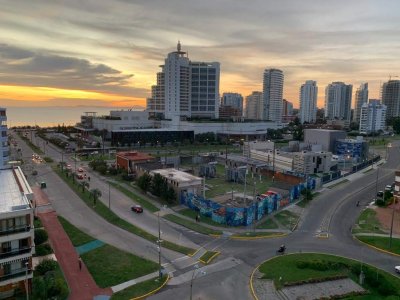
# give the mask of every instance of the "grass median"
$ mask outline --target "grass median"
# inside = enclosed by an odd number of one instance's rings
[[[238,239],[255,238],[262,238],[279,237],[286,235],[285,233],[279,232],[245,232],[243,233],[235,234],[230,237],[234,239],[236,238]]]
[[[361,262],[337,256],[313,253],[306,253],[304,254],[293,254],[276,257],[260,265],[259,270],[263,275],[262,278],[273,280],[276,288],[279,289],[287,285],[310,283],[331,280],[336,277],[347,277],[351,279],[355,282],[358,282],[361,268],[365,276],[365,280],[362,286],[369,291],[368,295],[362,295],[347,299],[390,299],[398,299],[400,296],[400,279],[392,275],[374,267]]]
[[[66,174],[56,167],[53,167],[54,170],[70,187],[89,207],[106,220],[110,223],[123,229],[129,232],[139,236],[152,242],[156,243],[159,238],[126,221],[120,218],[105,205],[101,201],[97,201],[95,207],[93,204],[93,200],[88,190],[83,191],[81,187],[77,185],[77,181],[73,182],[72,176],[67,177]],[[179,252],[187,255],[195,252],[195,250],[190,248],[178,245],[169,241],[163,240],[162,246],[171,250]]]
[[[297,221],[299,217],[298,215],[288,210],[282,210],[282,211],[274,215],[274,218],[282,225],[288,229],[291,230],[297,222]]]
[[[259,229],[277,229],[278,227],[278,226],[275,221],[271,218],[267,218],[267,219],[258,225],[257,226],[256,228]]]
[[[194,231],[207,235],[221,235],[223,231],[214,230],[207,227],[201,225],[172,214],[168,214],[162,217],[165,218],[165,219],[175,223],[183,226]]]
[[[149,211],[154,212],[152,213],[159,211],[159,208],[154,205],[137,194],[122,186],[121,184],[113,182],[109,182],[112,186],[136,202]]]
[[[231,227],[225,224],[221,224],[214,221],[209,217],[202,215],[201,216],[200,221],[203,223],[213,226],[220,227],[226,227],[224,228]],[[177,213],[193,219],[194,220],[195,220],[197,215],[198,215],[198,212],[188,208],[186,209],[185,209],[177,211]]]
[[[400,239],[398,238],[392,238],[392,243],[390,248],[390,237],[372,236],[373,235],[369,236],[356,236],[356,238],[365,243],[373,246],[380,249],[400,255]]]
[[[206,253],[202,255],[199,259],[199,261],[205,264],[208,264],[221,253],[217,251],[207,251]]]
[[[164,275],[160,281],[158,277],[142,282],[136,284],[123,290],[116,293],[111,296],[111,300],[123,300],[130,299],[143,296],[151,292],[156,290],[164,285],[168,279],[168,275]]]
[[[127,281],[136,278],[152,273],[158,270],[158,264],[151,261],[132,254],[121,250],[112,246],[106,244],[82,254],[81,257],[98,286],[103,288],[113,286]],[[64,219],[59,218],[60,221],[70,239],[74,245],[79,246],[91,241],[95,239],[94,238],[84,233]]]

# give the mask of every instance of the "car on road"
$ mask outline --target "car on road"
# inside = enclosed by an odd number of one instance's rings
[[[395,272],[400,274],[400,264],[399,266],[395,266]]]
[[[77,174],[77,178],[81,180],[85,178],[84,177],[83,174]]]
[[[391,191],[392,190],[392,186],[390,185],[386,185],[385,187],[385,191]]]
[[[143,212],[143,208],[139,205],[135,205],[131,206],[131,211],[138,213],[142,213]]]
[[[84,172],[84,169],[81,167],[79,167],[77,171],[80,172]]]
[[[379,191],[377,194],[377,197],[383,197],[384,194],[383,191]]]
[[[73,167],[69,164],[67,164],[66,167],[66,169],[71,170],[72,168]]]

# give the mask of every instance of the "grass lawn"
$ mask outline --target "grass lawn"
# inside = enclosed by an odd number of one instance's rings
[[[220,235],[223,233],[220,231],[214,230],[201,225],[172,214],[169,214],[162,217],[170,221],[178,224],[197,232],[208,235],[212,234],[215,235]]]
[[[304,198],[296,204],[298,206],[303,208],[305,207],[321,193],[319,192],[314,192],[316,193],[312,193],[312,197],[314,198],[310,199],[306,199],[302,196],[300,197]]]
[[[358,219],[356,223],[357,226],[352,230],[353,234],[360,233],[386,233],[380,229],[381,225],[376,216],[376,211],[373,209],[368,208],[364,210],[363,210]]]
[[[291,230],[296,223],[299,217],[298,215],[288,210],[282,210],[282,211],[274,215],[274,218],[281,224],[288,229],[290,229]]]
[[[272,218],[268,218],[256,227],[258,229],[277,229],[278,227],[278,226],[274,221]]]
[[[81,255],[82,259],[99,287],[105,288],[106,287],[110,287],[124,282],[129,280],[143,276],[158,270],[158,264],[121,250],[109,245],[104,245],[100,247]]]
[[[368,236],[356,236],[359,240],[366,243],[381,249],[398,254],[399,256],[400,254],[400,239],[396,238],[392,238],[392,246],[393,247],[389,248],[389,243],[390,238],[388,237]]]
[[[124,300],[142,296],[162,286],[168,278],[165,274],[160,281],[157,276],[157,278],[154,278],[134,285],[114,294],[111,296],[111,300]]]
[[[283,287],[285,283],[295,283],[303,280],[316,279],[327,279],[333,276],[346,276],[357,282],[361,268],[361,263],[357,261],[348,259],[341,257],[329,255],[312,253],[294,254],[276,257],[264,263],[259,267],[259,271],[263,274],[263,278],[273,280],[276,287],[279,289]],[[346,299],[389,299],[384,297],[392,294],[393,299],[400,297],[400,279],[390,274],[369,265],[363,264],[363,271],[365,274],[365,284],[362,286],[370,291],[369,295],[354,296]],[[389,293],[384,295],[385,291]],[[281,276],[282,280],[278,280]]]
[[[58,216],[58,219],[65,231],[69,237],[74,247],[80,246],[87,243],[95,240],[94,238],[90,236],[83,232],[73,225],[67,221],[67,220],[60,216]]]
[[[93,206],[93,200],[88,191],[82,192],[82,188],[77,185],[77,181],[75,181],[75,185],[72,180],[72,176],[67,178],[65,173],[62,173],[60,169],[56,167],[52,168],[76,193],[89,207],[106,220],[110,223],[123,229],[129,232],[139,236],[148,240],[152,242],[156,242],[159,238],[130,223],[120,218],[105,205],[101,201],[97,200],[96,206]],[[161,243],[163,247],[185,254],[191,254],[195,252],[195,250],[190,248],[178,245],[165,240]]]
[[[140,196],[136,193],[131,191],[128,189],[117,183],[110,182],[111,185],[118,190],[139,204],[144,208],[152,212],[156,212],[159,211],[158,207],[157,207],[150,202],[146,200]]]
[[[199,259],[200,261],[206,264],[210,263],[215,257],[217,257],[220,252],[214,251],[207,251],[206,253],[202,255]]]
[[[209,225],[221,227],[231,227],[225,224],[221,224],[213,221],[211,217],[208,217],[201,214],[200,223],[205,223]],[[198,212],[188,208],[187,209],[183,209],[176,212],[180,214],[186,216],[195,220],[196,216],[198,213]]]

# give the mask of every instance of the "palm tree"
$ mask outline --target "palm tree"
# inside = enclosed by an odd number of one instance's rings
[[[95,188],[96,189],[93,189],[90,191],[93,197],[94,206],[95,206],[98,198],[101,197],[102,194],[100,190]]]
[[[89,188],[89,183],[86,181],[81,181],[80,184],[82,188],[82,191],[84,194],[85,188]]]

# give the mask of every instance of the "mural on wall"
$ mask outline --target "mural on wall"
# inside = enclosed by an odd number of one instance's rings
[[[296,185],[291,188],[288,195],[284,197],[276,192],[270,190],[262,194],[257,196],[255,201],[249,207],[230,207],[224,206],[209,199],[205,199],[198,195],[191,193],[183,192],[181,195],[180,203],[206,216],[211,217],[214,222],[231,226],[247,226],[260,219],[265,215],[281,209],[299,198],[302,190],[306,188],[315,189],[316,185],[316,179],[309,177],[306,182]]]

